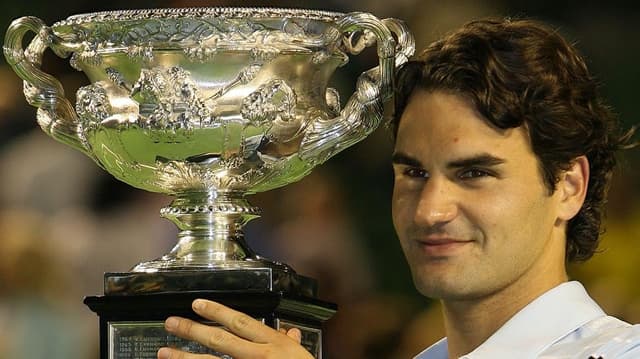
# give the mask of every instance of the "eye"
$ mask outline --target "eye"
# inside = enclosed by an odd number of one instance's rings
[[[464,179],[474,179],[492,176],[492,174],[488,171],[480,169],[474,168],[470,168],[472,169],[467,169],[459,173],[459,178]]]
[[[428,178],[428,174],[427,171],[421,168],[415,167],[406,167],[402,172],[405,176],[413,178]]]

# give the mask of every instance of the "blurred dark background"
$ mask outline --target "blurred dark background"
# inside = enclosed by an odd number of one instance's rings
[[[98,320],[82,303],[82,296],[100,294],[103,272],[126,271],[136,263],[160,256],[174,244],[176,230],[157,213],[171,198],[136,190],[114,180],[83,155],[47,137],[36,125],[35,110],[24,101],[21,81],[1,58],[0,63],[0,349],[0,358],[97,358]],[[341,312],[327,325],[326,358],[408,358],[443,336],[437,305],[416,294],[390,222],[390,202],[392,178],[390,163],[391,139],[382,127],[369,138],[339,154],[298,183],[250,197],[251,202],[262,207],[264,215],[247,226],[246,232],[252,246],[264,255],[288,263],[302,273],[319,279],[322,298],[339,303]],[[345,12],[368,11],[381,18],[394,17],[405,20],[416,37],[418,51],[437,38],[472,19],[487,17],[528,17],[548,22],[576,45],[586,57],[591,70],[602,82],[602,90],[627,127],[639,123],[640,43],[640,7],[628,7],[627,2],[545,1],[419,1],[415,0],[289,1],[104,1],[100,2],[25,0],[0,3],[0,27],[4,32],[13,19],[28,15],[37,16],[49,25],[74,14],[117,9],[207,6],[263,6],[313,8]],[[640,250],[640,150],[634,149],[620,157],[621,167],[614,179],[605,234],[600,253],[588,263],[571,267],[572,276],[583,281],[608,312],[631,322],[640,322]],[[49,51],[45,54],[43,68],[61,80],[72,102],[77,88],[88,83],[84,75]],[[359,73],[376,64],[375,52],[351,58],[350,63],[336,73],[333,83],[347,99]]]

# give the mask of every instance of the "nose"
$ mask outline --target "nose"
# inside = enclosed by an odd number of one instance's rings
[[[423,226],[432,227],[444,224],[453,220],[458,214],[458,208],[455,191],[445,178],[431,177],[425,184],[421,191],[416,210],[414,220],[416,224]]]

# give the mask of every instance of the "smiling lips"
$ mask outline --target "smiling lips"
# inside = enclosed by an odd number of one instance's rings
[[[453,254],[458,250],[466,245],[471,243],[473,241],[467,240],[459,240],[448,238],[426,238],[417,240],[418,245],[426,255],[434,257],[442,257],[449,256]]]

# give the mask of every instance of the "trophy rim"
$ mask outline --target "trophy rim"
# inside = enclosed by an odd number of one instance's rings
[[[332,22],[344,16],[344,13],[331,11],[311,9],[293,8],[263,7],[187,7],[185,8],[160,8],[142,9],[114,10],[77,14],[69,16],[67,19],[56,22],[52,27],[102,22],[154,19],[167,18],[192,17],[213,17],[267,19],[272,18],[296,18],[320,21]]]

